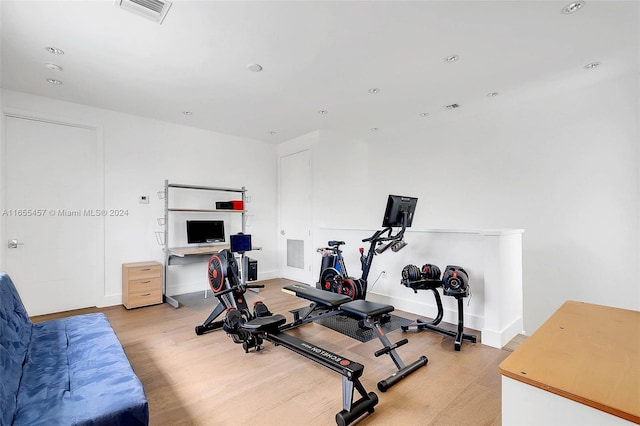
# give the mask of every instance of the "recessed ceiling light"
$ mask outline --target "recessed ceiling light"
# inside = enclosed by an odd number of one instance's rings
[[[380,128],[374,127],[370,129],[372,132],[376,132],[380,130],[378,129]]]
[[[594,62],[584,65],[584,69],[588,70],[593,69],[601,65],[601,63],[599,62]]]
[[[186,116],[190,116],[194,114],[193,113],[192,111],[183,111],[182,114]]]
[[[444,60],[446,63],[450,63],[455,62],[459,60],[459,56],[454,54],[455,55],[450,55],[444,58]]]
[[[276,132],[274,131],[269,131],[268,134],[271,135],[276,135]]]
[[[490,92],[485,96],[490,97],[496,97],[500,94],[497,92]]]
[[[247,67],[247,69],[253,72],[259,72],[263,70],[263,68],[261,65],[257,64],[248,64]]]
[[[63,84],[62,81],[61,81],[57,79],[48,78],[47,81],[48,82],[51,84],[56,85],[61,85]]]
[[[380,89],[378,88],[372,88],[367,91],[371,94],[376,94],[380,92]]]
[[[424,117],[429,117],[430,115],[430,113],[424,112],[420,113],[419,112],[419,116]]]
[[[45,47],[45,48],[49,53],[57,55],[64,55],[64,51],[58,48],[54,47]]]
[[[329,114],[328,113],[328,111],[324,110],[320,110],[319,109],[318,114],[323,115]]]
[[[566,6],[562,9],[562,13],[567,14],[571,14],[576,12],[584,5],[584,1],[578,1],[570,4]]]
[[[45,67],[50,70],[57,71],[62,71],[62,67],[56,64],[52,63],[45,63]]]

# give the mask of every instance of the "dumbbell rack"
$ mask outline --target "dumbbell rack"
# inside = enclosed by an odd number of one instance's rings
[[[444,294],[457,298],[458,308],[458,323],[456,331],[446,329],[437,326],[443,319],[443,308],[441,298],[437,289],[444,286],[443,280],[428,279],[422,279],[414,281],[408,281],[405,285],[413,289],[416,294],[418,290],[431,290],[435,297],[438,311],[436,318],[429,322],[419,319],[410,324],[400,327],[404,331],[408,331],[410,327],[415,327],[418,332],[426,329],[455,339],[454,344],[455,351],[460,351],[462,342],[467,341],[474,343],[477,341],[476,336],[464,333],[464,322],[463,299],[469,295],[468,288],[463,292],[458,293],[448,292]]]

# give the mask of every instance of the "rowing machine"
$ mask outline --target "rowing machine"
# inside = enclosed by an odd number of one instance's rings
[[[342,375],[342,409],[335,417],[338,426],[346,426],[368,413],[373,413],[379,399],[374,392],[367,392],[360,381],[364,369],[363,365],[321,348],[313,344],[288,335],[280,328],[286,321],[285,316],[271,314],[265,304],[257,301],[251,311],[244,296],[247,288],[264,286],[244,284],[238,277],[238,266],[231,251],[223,250],[211,257],[208,268],[209,283],[218,303],[203,325],[197,326],[195,330],[198,335],[221,328],[230,336],[235,343],[242,344],[245,352],[262,349],[263,340],[267,340],[278,346],[282,346],[318,363]],[[354,402],[354,393],[357,390],[361,397]],[[224,319],[215,321],[223,312],[227,312]]]

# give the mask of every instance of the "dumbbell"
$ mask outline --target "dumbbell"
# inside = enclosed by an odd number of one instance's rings
[[[408,287],[411,282],[417,281],[421,279],[421,272],[419,268],[415,265],[410,264],[405,266],[402,270],[401,275],[401,284]]]
[[[420,270],[416,265],[409,264],[405,266],[402,271],[402,276],[401,283],[407,287],[412,282],[418,281],[423,279],[436,280],[440,279],[441,272],[438,266],[430,264],[424,264]]]
[[[467,273],[462,267],[454,265],[448,265],[445,269],[442,281],[443,281],[444,293],[446,295],[454,296],[459,295],[466,295],[468,292],[469,277]]]
[[[439,267],[437,265],[429,264],[423,264],[421,272],[422,278],[427,279],[431,279],[436,280],[440,279],[441,275],[441,271]]]

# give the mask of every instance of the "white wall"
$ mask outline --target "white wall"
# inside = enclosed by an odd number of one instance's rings
[[[543,91],[539,90],[509,95],[492,105],[433,116],[419,128],[412,126],[384,129],[369,138],[367,142],[340,137],[339,155],[331,152],[337,137],[326,132],[318,132],[312,145],[313,165],[326,164],[324,168],[314,168],[314,205],[325,208],[338,200],[340,207],[314,221],[316,233],[322,228],[375,228],[380,225],[387,193],[420,197],[413,227],[418,230],[438,228],[459,229],[523,228],[524,326],[530,334],[566,300],[570,299],[630,309],[640,309],[639,252],[640,219],[639,88],[637,74],[610,80]],[[344,187],[332,191],[331,169]],[[407,259],[406,263],[427,263],[429,259]],[[364,183],[358,179],[353,169],[366,178]],[[357,275],[358,265],[354,263],[350,274]],[[332,157],[341,167],[332,168]]]
[[[164,256],[162,247],[158,245],[155,233],[163,230],[156,220],[164,216],[164,202],[156,194],[164,189],[164,179],[177,183],[238,188],[245,186],[252,201],[246,206],[251,216],[247,232],[253,235],[254,244],[262,246],[262,251],[252,252],[251,256],[258,260],[260,279],[277,276],[276,233],[276,149],[274,145],[256,141],[84,106],[11,91],[2,91],[2,109],[25,111],[30,114],[96,126],[101,129],[104,139],[105,209],[127,209],[130,215],[124,217],[107,217],[105,225],[105,284],[104,295],[99,305],[119,304],[121,299],[121,263],[155,260],[163,262]],[[177,294],[204,289],[206,282],[206,263],[184,266],[171,266],[168,275],[168,294]],[[138,204],[138,195],[149,195],[150,204]],[[41,178],[46,179],[46,170]]]
[[[639,81],[636,75],[561,90],[533,91],[509,98],[509,93],[490,108],[455,111],[448,115],[433,115],[419,130],[411,126],[382,130],[366,141],[322,131],[284,145],[278,151],[296,149],[296,143],[312,147],[314,183],[314,231],[324,228],[378,228],[388,193],[418,196],[420,200],[413,228],[417,230],[437,229],[523,228],[524,328],[530,334],[568,298],[623,308],[640,309],[639,259],[640,218]],[[107,221],[105,302],[114,302],[120,295],[120,263],[142,260],[163,260],[153,232],[161,230],[155,219],[162,216],[162,202],[154,196],[166,179],[187,183],[226,186],[247,186],[251,198],[252,232],[265,250],[256,253],[262,274],[276,274],[276,147],[263,143],[4,90],[1,105],[99,126],[104,130],[105,192],[107,207],[131,209],[132,215],[128,219],[112,218]],[[187,266],[180,270],[185,290],[201,288],[200,268]],[[150,205],[137,205],[138,194],[151,196]],[[429,259],[407,259],[407,263],[423,263]],[[218,161],[221,155],[241,162]]]

